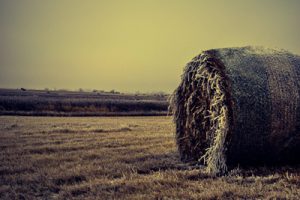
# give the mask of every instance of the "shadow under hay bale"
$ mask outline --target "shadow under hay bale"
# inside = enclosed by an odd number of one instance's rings
[[[299,163],[300,157],[300,68],[300,57],[283,50],[275,50],[258,47],[244,47],[240,48],[227,48],[204,51],[187,64],[180,84],[173,94],[170,103],[176,125],[176,138],[181,160],[186,162],[197,161],[207,165],[208,172],[216,174],[226,172],[228,167],[239,165],[246,166],[252,165],[281,164]]]

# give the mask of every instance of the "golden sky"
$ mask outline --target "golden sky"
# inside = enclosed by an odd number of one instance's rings
[[[125,91],[132,92],[138,91],[145,92],[160,91],[171,92],[178,85],[183,68],[188,61],[203,50],[213,48],[252,45],[260,45],[271,47],[284,48],[300,55],[300,21],[300,0],[104,0],[21,0],[0,0],[0,87],[17,88],[21,87],[32,88],[96,89]]]

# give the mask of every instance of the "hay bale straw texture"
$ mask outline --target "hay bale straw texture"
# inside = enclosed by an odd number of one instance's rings
[[[196,161],[206,165],[208,172],[215,174],[225,173],[230,167],[239,165],[243,166],[258,165],[299,163],[300,155],[300,66],[300,57],[284,50],[276,50],[259,47],[243,47],[239,48],[228,48],[208,50],[203,52],[186,65],[180,84],[173,94],[170,103],[176,126],[176,140],[181,160],[186,162]]]

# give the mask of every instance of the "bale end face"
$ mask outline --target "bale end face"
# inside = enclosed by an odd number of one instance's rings
[[[193,161],[197,161],[207,165],[207,171],[213,174],[224,173],[227,169],[225,152],[232,118],[231,103],[228,80],[224,71],[224,65],[213,57],[213,52],[204,52],[193,59],[186,67],[182,78],[182,82],[172,96],[170,104],[174,114],[174,121],[176,124],[176,140],[181,160],[185,162]]]

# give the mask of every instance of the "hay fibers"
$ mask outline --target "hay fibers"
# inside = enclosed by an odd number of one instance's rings
[[[300,57],[283,50],[276,50],[259,47],[243,47],[241,48],[229,48],[208,50],[203,52],[186,65],[180,84],[173,94],[171,100],[171,106],[176,126],[176,140],[181,160],[186,162],[196,161],[206,165],[208,172],[215,174],[224,173],[228,168],[239,165],[245,166],[254,165],[271,165],[299,163],[300,153]]]

